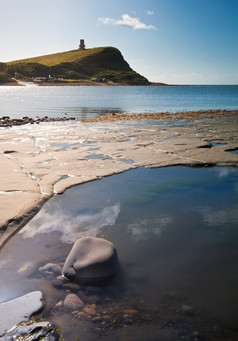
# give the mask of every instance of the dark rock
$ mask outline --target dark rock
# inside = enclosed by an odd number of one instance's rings
[[[8,332],[1,340],[6,341],[18,340],[37,341],[39,340],[44,341],[58,341],[62,338],[61,337],[58,332],[56,327],[49,322],[45,321],[36,322],[28,321],[30,322],[20,324]]]
[[[77,293],[78,297],[84,302],[87,301],[87,297],[82,290],[79,290]]]
[[[100,294],[103,293],[104,289],[102,286],[87,286],[86,288],[87,292],[91,294],[94,293]]]
[[[88,237],[84,237],[77,240],[74,245],[65,262],[62,273],[64,277],[70,280],[80,283],[96,284],[100,282],[103,282],[115,275],[118,270],[118,261],[117,252],[113,244],[106,240],[100,238]]]
[[[36,120],[35,120],[26,116],[25,115],[22,119],[20,118],[14,118],[12,119],[8,116],[2,116],[4,117],[0,118],[0,127],[9,127],[22,125],[29,124],[38,124],[42,122],[47,122],[66,121],[75,120],[75,117],[65,117],[61,118],[61,117],[54,118],[50,118],[46,116],[42,118],[39,118],[38,115]]]
[[[62,279],[55,279],[51,281],[51,283],[54,287],[58,289],[62,289],[63,288],[64,280]]]
[[[76,283],[65,283],[63,286],[64,289],[69,289],[71,291],[78,291],[80,289],[80,285]]]

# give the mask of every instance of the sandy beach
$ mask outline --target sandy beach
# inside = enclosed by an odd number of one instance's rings
[[[0,205],[1,209],[0,228],[0,247],[4,244],[12,234],[20,228],[39,211],[42,206],[52,195],[63,193],[67,188],[115,174],[137,167],[165,167],[179,165],[196,167],[221,166],[238,166],[238,155],[230,151],[238,150],[238,136],[237,111],[227,112],[222,111],[210,112],[180,113],[176,115],[156,114],[149,117],[142,116],[120,117],[113,115],[87,121],[45,122],[0,128],[1,133],[0,142]],[[146,123],[145,118],[150,118],[150,123]]]

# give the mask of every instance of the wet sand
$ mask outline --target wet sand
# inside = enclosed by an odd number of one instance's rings
[[[199,113],[158,114],[147,116],[132,116],[128,119],[129,115],[110,115],[89,121],[45,122],[0,128],[0,205],[1,209],[0,222],[0,248],[7,240],[14,233],[32,217],[52,195],[61,193],[66,189],[75,185],[95,180],[130,169],[138,167],[164,167],[178,165],[197,167],[216,166],[238,166],[238,155],[231,152],[238,149],[238,111],[208,111]]]

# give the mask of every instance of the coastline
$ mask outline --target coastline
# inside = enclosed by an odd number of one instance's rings
[[[169,114],[153,114],[149,116],[111,115],[85,121],[57,120],[19,124],[6,126],[1,128],[0,153],[1,164],[0,171],[0,198],[1,210],[0,233],[0,247],[15,233],[39,211],[42,206],[52,195],[63,193],[67,188],[139,167],[146,167],[151,168],[178,165],[195,167],[220,166],[229,166],[238,167],[238,155],[230,152],[238,149],[238,125],[233,122],[238,118],[237,111],[210,111]],[[139,118],[144,119],[161,120],[162,124],[139,124]]]
[[[169,84],[158,82],[149,82],[146,84],[135,84],[121,83],[117,82],[117,83],[111,81],[109,82],[105,82],[86,80],[69,80],[67,81],[63,80],[53,81],[49,81],[45,82],[45,81],[38,82],[22,81],[14,79],[14,81],[12,82],[4,83],[0,83],[0,86],[175,86]]]

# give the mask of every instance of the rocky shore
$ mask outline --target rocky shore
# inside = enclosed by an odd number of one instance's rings
[[[149,113],[141,114],[122,114],[116,113],[110,114],[95,118],[84,119],[83,122],[96,122],[107,121],[130,120],[166,120],[170,120],[195,119],[211,119],[230,116],[234,116],[238,115],[238,110],[208,110],[204,111],[190,111],[174,113],[175,114],[167,113],[155,113],[147,114]]]
[[[59,118],[61,117],[54,118],[50,118],[47,116],[40,118],[39,117],[35,119],[26,116],[22,118],[14,118],[12,119],[8,116],[2,116],[4,117],[0,117],[0,127],[6,127],[19,126],[29,124],[38,124],[44,122],[58,122],[74,120],[76,119],[73,117],[65,117]]]
[[[111,117],[117,119],[119,115],[111,115],[91,120],[86,123],[66,117],[57,119],[48,117],[33,119],[25,117],[17,120],[6,117],[1,119],[0,158],[0,246],[5,242],[14,231],[31,218],[52,195],[62,193],[66,188],[138,167],[163,167],[177,165],[206,167],[204,166],[238,166],[238,155],[234,153],[238,148],[238,136],[237,111],[222,111],[210,112],[202,113],[154,114],[161,119],[161,124],[152,124],[139,120],[131,120],[110,122]]]

